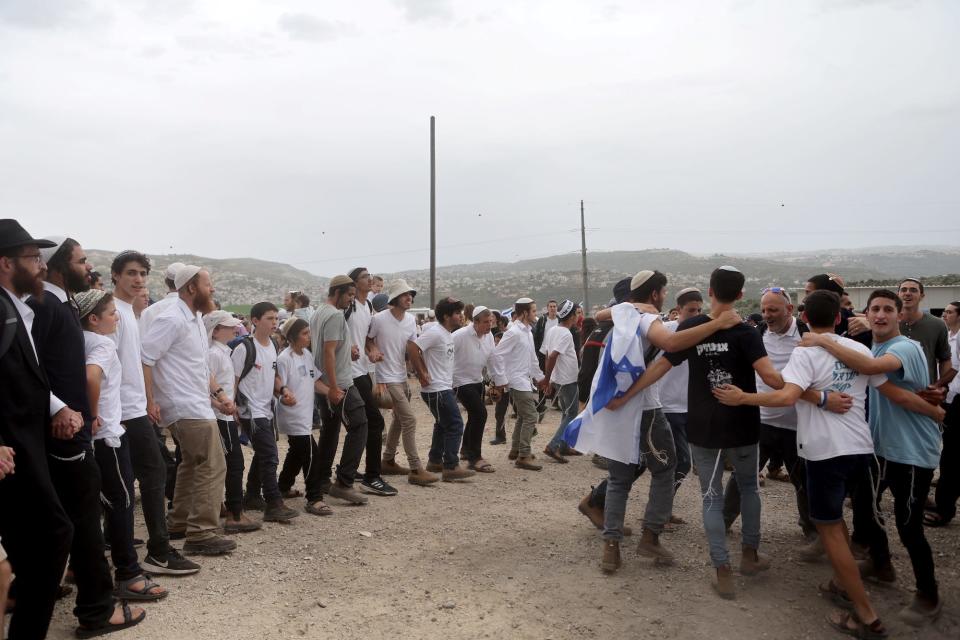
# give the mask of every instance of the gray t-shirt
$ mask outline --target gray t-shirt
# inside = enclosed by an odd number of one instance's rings
[[[920,343],[928,363],[931,385],[939,378],[939,362],[951,359],[949,340],[947,328],[943,321],[928,313],[924,312],[921,318],[914,323],[900,322],[900,332],[904,336]]]
[[[348,330],[345,318],[342,311],[326,303],[321,303],[312,316],[310,322],[312,350],[317,368],[321,373],[321,379],[325,384],[330,384],[329,378],[324,366],[323,342],[338,341],[335,353],[335,374],[338,388],[345,390],[353,385],[351,349],[353,343]]]

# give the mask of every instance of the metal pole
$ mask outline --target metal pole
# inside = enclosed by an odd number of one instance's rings
[[[589,315],[591,307],[589,303],[588,284],[587,253],[585,237],[584,203],[582,199],[580,208],[581,218],[581,239],[582,261],[582,275],[583,285],[584,307],[584,315]]]
[[[433,308],[435,304],[436,268],[436,183],[435,128],[435,117],[431,115],[430,120],[430,307]]]

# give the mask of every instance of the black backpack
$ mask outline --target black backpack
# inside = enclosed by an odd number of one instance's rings
[[[243,406],[247,405],[247,399],[239,390],[239,384],[250,372],[254,368],[256,360],[256,348],[253,333],[248,335],[236,338],[228,343],[231,349],[231,355],[239,345],[243,344],[245,348],[245,355],[244,364],[241,373],[238,377],[236,392],[236,401],[238,405]],[[279,346],[273,336],[269,337],[278,355],[280,351]]]
[[[801,320],[799,318],[795,318],[799,335],[801,336],[809,331],[809,327]],[[761,337],[765,334],[768,329],[766,322],[761,322],[757,327],[760,333]]]

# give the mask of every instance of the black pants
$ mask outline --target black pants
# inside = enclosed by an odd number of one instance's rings
[[[319,474],[311,474],[311,467],[319,458],[319,451],[318,444],[312,435],[287,435],[288,443],[288,450],[281,469],[278,482],[281,493],[287,491],[293,487],[297,475],[302,471],[306,487],[306,499],[310,503],[322,500],[323,491],[319,481]]]
[[[225,421],[217,420],[224,452],[227,470],[225,478],[225,504],[227,509],[235,518],[239,518],[242,513],[244,460],[240,442],[237,421]]]
[[[310,472],[318,474],[319,482],[324,485],[329,484],[339,442],[340,425],[344,426],[346,435],[339,465],[336,469],[337,480],[347,486],[352,486],[356,477],[358,467],[367,442],[367,423],[365,405],[356,387],[351,386],[346,392],[340,404],[331,406],[326,399],[321,400],[320,411],[322,423],[321,433],[318,445],[319,451],[318,463]]]
[[[155,428],[166,470],[166,474],[165,495],[170,504],[171,508],[176,485],[176,479],[178,467],[182,459],[179,443],[177,442],[175,437],[171,436],[174,443],[174,451],[172,455],[166,445],[166,440],[159,428]]]
[[[272,421],[266,418],[242,419],[240,424],[249,437],[254,453],[247,475],[247,493],[254,496],[261,495],[267,504],[274,504],[281,499],[277,476],[279,460],[276,437]]]
[[[479,382],[458,387],[454,389],[457,400],[463,405],[467,412],[467,418],[463,436],[462,452],[471,464],[482,458],[482,444],[485,425],[488,415],[485,403],[485,392],[483,383]]]
[[[0,536],[16,579],[17,605],[10,621],[9,636],[11,640],[27,639],[32,640],[46,637],[73,536],[73,526],[62,506],[51,480],[45,450],[40,442],[33,446],[10,439],[4,439],[16,452],[16,472],[0,482]],[[11,425],[11,427],[44,429],[42,420],[35,425]],[[94,507],[94,518],[98,517],[98,507]]]
[[[924,506],[933,476],[933,470],[892,462],[879,458],[879,486],[875,497],[873,491],[877,479],[872,477],[858,484],[853,500],[857,531],[868,543],[872,560],[876,566],[884,566],[890,563],[889,542],[879,514],[878,499],[888,487],[894,498],[894,515],[897,532],[910,557],[914,572],[917,592],[928,600],[935,601],[939,598],[931,548],[925,537],[923,522]]]
[[[776,454],[784,463],[795,490],[799,524],[804,534],[808,536],[815,534],[817,529],[809,517],[809,504],[805,486],[806,482],[806,474],[803,460],[798,457],[795,431],[761,423],[760,432],[758,470],[763,468]],[[725,489],[723,514],[726,527],[730,527],[740,514],[740,493],[735,477],[732,473]]]
[[[165,447],[158,439],[155,427],[146,415],[122,423],[126,429],[125,437],[128,445],[132,470],[140,489],[141,505],[148,534],[147,551],[150,555],[162,557],[166,554],[170,546],[166,518],[165,494],[167,469],[161,448],[165,451]]]
[[[509,390],[505,390],[496,403],[495,408],[496,433],[498,436],[502,434],[504,438],[506,433],[505,428],[505,422],[507,410],[510,404],[510,397]]]
[[[960,394],[958,394],[947,408],[947,413],[944,423],[943,443],[940,464],[940,476],[935,494],[936,512],[946,523],[956,517],[957,507],[957,501],[960,496]]]
[[[373,392],[373,382],[370,375],[364,375],[353,379],[354,386],[357,390],[364,404],[367,423],[367,429],[364,479],[373,480],[381,476],[382,451],[385,422]]]
[[[134,475],[130,457],[128,434],[120,437],[121,447],[111,447],[103,440],[94,441],[95,458],[101,473],[101,500],[104,512],[104,534],[109,536],[111,547],[110,553],[117,581],[125,581],[143,574],[133,542],[134,532]]]
[[[70,550],[70,564],[74,573],[77,589],[76,603],[73,612],[81,625],[96,626],[110,618],[114,610],[113,597],[113,583],[109,566],[104,555],[104,542],[100,519],[101,510],[100,503],[101,481],[100,470],[91,450],[85,450],[78,459],[64,460],[49,455],[50,474],[60,500],[75,529]]]

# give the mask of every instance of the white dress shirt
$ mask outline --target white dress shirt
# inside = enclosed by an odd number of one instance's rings
[[[154,400],[160,405],[162,427],[183,419],[215,419],[210,399],[210,378],[207,360],[208,342],[200,313],[191,311],[184,301],[179,299],[174,303],[165,305],[161,313],[151,320],[142,338],[142,360],[145,365],[152,367],[153,389]]]
[[[470,324],[457,330],[453,334],[455,351],[454,358],[453,386],[456,387],[483,382],[483,367],[489,367],[491,374],[494,368],[492,361],[494,356],[495,344],[492,333],[488,332],[482,336],[478,335],[474,325]]]
[[[513,321],[502,337],[494,352],[497,358],[495,363],[494,380],[498,386],[506,385],[511,389],[528,392],[536,390],[531,380],[539,381],[545,376],[540,369],[534,346],[531,326],[519,321]]]
[[[789,328],[782,334],[775,333],[768,328],[763,335],[763,343],[768,356],[776,371],[782,371],[787,365],[794,350],[800,342],[801,338],[795,318],[791,318]],[[798,416],[796,406],[788,407],[760,407],[761,423],[780,428],[796,431]],[[772,388],[765,384],[759,375],[756,375],[757,393],[772,392]]]
[[[139,320],[139,331],[141,336],[145,335],[150,324],[166,307],[172,304],[179,299],[179,292],[168,292],[165,297],[144,309],[141,313]]]
[[[230,347],[226,344],[211,339],[207,357],[209,369],[218,386],[223,389],[225,398],[234,398],[234,390],[236,378],[232,361]],[[227,415],[214,410],[216,418],[226,422],[234,421],[233,415]]]

